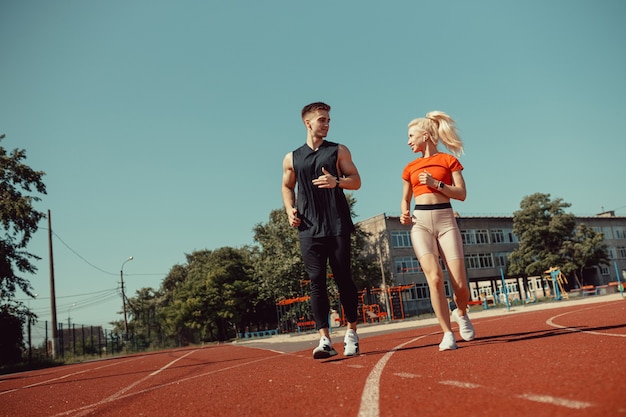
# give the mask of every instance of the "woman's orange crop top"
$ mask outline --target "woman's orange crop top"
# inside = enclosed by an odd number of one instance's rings
[[[420,183],[418,176],[422,172],[429,171],[434,179],[442,181],[447,185],[452,185],[452,172],[463,170],[462,164],[452,155],[440,152],[429,157],[421,157],[407,164],[402,174],[402,178],[410,183],[415,197],[422,194],[431,193],[438,193],[439,191],[426,185]]]

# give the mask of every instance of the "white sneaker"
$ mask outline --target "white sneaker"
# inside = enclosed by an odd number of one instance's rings
[[[442,340],[440,344],[439,345],[439,351],[452,350],[458,349],[457,348],[457,347],[454,334],[451,332],[444,332],[444,335]]]
[[[332,346],[331,340],[325,336],[320,339],[319,344],[313,351],[313,359],[324,359],[338,354],[336,350]]]
[[[344,356],[354,356],[359,355],[359,338],[355,330],[351,329],[348,329],[344,337]]]
[[[473,326],[469,318],[467,313],[463,316],[459,315],[458,309],[455,309],[452,313],[452,315],[459,326],[459,331],[461,336],[465,341],[469,341],[474,340],[475,336],[475,331]]]

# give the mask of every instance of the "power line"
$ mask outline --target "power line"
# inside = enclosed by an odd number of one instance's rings
[[[62,244],[79,258],[87,264],[93,268],[108,275],[117,275],[117,273],[113,273],[105,270],[93,264],[86,259],[82,256],[65,242],[53,229],[51,232]],[[45,230],[49,230],[47,228],[41,227],[41,229]]]
[[[119,275],[117,273],[109,272],[97,266],[90,262],[71,247],[53,230],[52,233],[63,245],[84,262],[93,268],[99,271],[108,275],[115,276]],[[134,273],[130,274],[124,274],[130,276],[143,276],[152,275],[150,276],[159,275],[167,275],[164,273]],[[42,230],[48,230],[47,228],[41,227]]]
[[[87,293],[77,294],[62,296],[58,296],[55,298],[59,299],[62,298],[79,297],[92,295],[99,294],[105,292],[115,291],[118,289],[116,288],[114,289],[105,289]],[[35,299],[31,298],[27,298],[23,299],[17,299],[17,301],[34,301]],[[43,297],[37,296],[36,299],[44,299],[48,299],[51,297]]]

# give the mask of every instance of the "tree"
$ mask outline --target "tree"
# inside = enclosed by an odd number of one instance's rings
[[[253,239],[262,247],[255,258],[254,269],[260,298],[268,302],[273,303],[282,299],[303,295],[307,292],[305,286],[307,277],[301,257],[300,248],[297,229],[290,226],[284,209],[275,209],[270,212],[269,221],[264,224],[258,224],[253,228],[254,235]]]
[[[604,237],[602,233],[598,233],[594,230],[584,224],[580,224],[576,228],[573,236],[571,240],[565,241],[562,248],[563,256],[567,261],[563,266],[562,270],[566,275],[573,274],[577,282],[579,287],[585,286],[583,273],[585,269],[595,267],[601,264],[605,265],[609,265],[609,261],[607,247],[604,243]]]
[[[537,193],[524,198],[520,204],[521,210],[514,212],[513,221],[513,232],[519,239],[519,248],[509,255],[509,261],[508,274],[513,275],[520,274],[525,276],[536,275],[541,275],[551,267],[558,267],[567,276],[579,270],[582,278],[582,271],[586,268],[608,262],[606,248],[603,244],[603,236],[583,224],[576,227],[575,216],[563,210],[571,205],[558,198],[550,201],[550,194]]]
[[[2,320],[8,320],[12,323],[19,323],[21,331],[4,334],[2,338],[11,337],[16,337],[20,340],[6,340],[12,346],[16,343],[22,346],[23,340],[21,328],[29,317],[34,317],[25,305],[15,299],[16,292],[18,288],[30,297],[34,297],[30,281],[19,274],[36,272],[36,268],[30,261],[41,259],[26,250],[28,244],[33,235],[38,229],[38,224],[45,214],[34,209],[33,203],[41,199],[32,193],[46,194],[46,188],[42,180],[45,172],[33,170],[22,161],[26,158],[26,152],[22,149],[14,149],[9,155],[4,147],[0,146],[0,221],[3,231],[0,237],[0,307],[3,315]],[[0,358],[8,358],[8,352],[1,351]],[[1,135],[0,141],[5,137]]]
[[[247,313],[254,311],[255,290],[248,248],[237,249],[225,247],[213,251],[207,250],[193,252],[187,256],[187,264],[182,268],[174,269],[175,277],[168,276],[163,282],[169,286],[168,291],[164,291],[164,298],[167,302],[162,311],[169,334],[178,338],[182,344],[204,340],[225,340],[234,335],[234,328],[244,327]]]
[[[129,328],[135,344],[141,347],[156,346],[160,344],[162,335],[162,324],[157,314],[159,301],[161,297],[160,293],[151,288],[143,288],[136,291],[136,296],[128,299],[128,304],[130,313]]]
[[[17,309],[16,306],[5,304],[0,307],[0,333],[2,336],[0,339],[0,365],[11,365],[20,362],[23,348],[23,336],[24,314]]]

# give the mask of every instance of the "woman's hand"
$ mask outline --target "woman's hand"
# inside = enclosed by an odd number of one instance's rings
[[[421,184],[426,185],[430,187],[434,184],[434,180],[431,173],[426,170],[424,170],[424,171],[420,173],[418,177]]]
[[[401,224],[406,225],[408,225],[412,223],[412,219],[409,211],[407,210],[400,215],[400,220]]]

